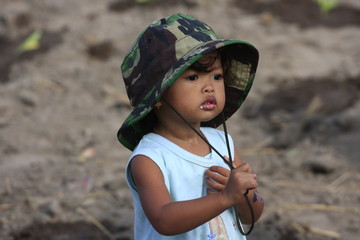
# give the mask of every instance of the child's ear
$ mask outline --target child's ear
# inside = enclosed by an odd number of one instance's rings
[[[160,101],[156,103],[155,106],[157,109],[161,109],[159,108],[163,105],[162,104]]]

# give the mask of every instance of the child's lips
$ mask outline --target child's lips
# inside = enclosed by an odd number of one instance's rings
[[[216,99],[213,97],[209,97],[205,102],[200,105],[200,108],[204,110],[212,110],[216,108],[217,104]]]

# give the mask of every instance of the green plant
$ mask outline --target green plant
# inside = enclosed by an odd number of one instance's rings
[[[337,7],[338,7],[338,2],[335,0],[316,0],[316,2],[319,7],[321,11],[321,12],[326,13],[330,12],[332,10]]]
[[[36,30],[22,42],[20,46],[16,50],[18,54],[20,54],[24,52],[35,50],[39,48],[40,46],[40,41],[42,36],[42,32],[38,30]]]

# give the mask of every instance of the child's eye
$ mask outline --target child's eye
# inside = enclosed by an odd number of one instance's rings
[[[216,74],[212,77],[216,80],[222,80],[223,78],[222,74]]]
[[[185,78],[189,79],[187,80],[193,81],[198,79],[198,76],[196,75],[191,75]]]

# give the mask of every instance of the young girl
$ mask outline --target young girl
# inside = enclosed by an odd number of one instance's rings
[[[122,72],[127,91],[133,110],[118,131],[118,139],[124,146],[133,151],[126,168],[127,179],[134,200],[135,222],[135,239],[195,239],[245,239],[238,217],[244,225],[253,223],[260,217],[265,203],[257,192],[256,176],[248,163],[242,163],[230,135],[214,128],[222,124],[238,109],[250,90],[255,74],[258,61],[258,52],[254,47],[243,41],[221,39],[204,23],[192,17],[182,14],[176,14],[152,23],[138,37],[122,64]]]

